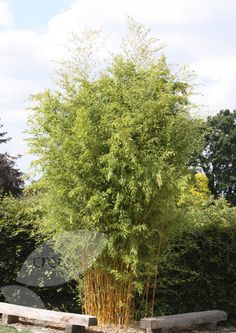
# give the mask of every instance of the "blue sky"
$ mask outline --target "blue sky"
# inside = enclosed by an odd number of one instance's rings
[[[9,8],[13,16],[14,20],[14,26],[20,29],[35,29],[47,27],[47,24],[51,17],[53,17],[55,14],[68,8],[68,1],[62,0],[9,0]]]
[[[197,81],[199,94],[193,98],[200,106],[197,112],[204,117],[215,113],[223,108],[236,109],[236,37],[235,32],[236,0],[130,0],[0,0],[0,117],[5,129],[12,138],[9,144],[0,146],[1,151],[7,151],[13,155],[22,154],[22,158],[17,161],[18,165],[23,171],[28,172],[30,162],[33,158],[28,155],[24,131],[26,127],[27,108],[30,104],[28,96],[51,86],[51,78],[56,69],[54,60],[59,60],[65,56],[65,49],[68,33],[72,31],[80,32],[86,28],[98,29],[102,28],[109,49],[113,51],[117,49],[125,32],[125,18],[127,14],[142,23],[151,28],[152,34],[167,46],[164,51],[170,63],[184,64],[197,74]]]

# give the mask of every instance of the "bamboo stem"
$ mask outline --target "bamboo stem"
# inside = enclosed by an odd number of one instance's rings
[[[157,278],[159,266],[159,263],[160,259],[161,249],[163,238],[162,229],[164,228],[161,228],[159,242],[157,254],[157,259],[155,272],[154,277],[154,283],[152,297],[152,316],[154,316],[155,299],[156,294]]]
[[[148,273],[148,277],[146,289],[146,297],[145,312],[145,317],[148,317],[148,297],[150,285],[150,273]]]

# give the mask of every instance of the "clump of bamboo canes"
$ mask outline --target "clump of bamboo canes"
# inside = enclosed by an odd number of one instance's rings
[[[201,141],[202,123],[190,115],[191,104],[189,99],[192,89],[183,72],[173,73],[164,56],[159,56],[153,38],[149,38],[149,30],[129,18],[128,35],[123,44],[123,49],[100,73],[100,66],[96,69],[91,59],[96,32],[86,35],[84,45],[80,38],[74,40],[72,57],[61,70],[58,80],[59,89],[41,93],[34,96],[35,105],[29,118],[29,128],[31,152],[37,157],[35,164],[43,177],[35,185],[36,190],[43,193],[39,201],[44,215],[39,224],[44,233],[56,235],[62,231],[79,229],[94,230],[106,234],[109,240],[106,252],[103,256],[108,259],[109,264],[99,259],[98,266],[83,270],[84,296],[84,312],[97,316],[101,323],[109,322],[127,324],[134,313],[133,300],[139,278],[150,273],[146,290],[146,301],[149,300],[150,285],[154,276],[152,313],[154,308],[157,277],[160,252],[158,248],[158,233],[162,223],[168,230],[175,221],[173,217],[179,196],[189,179],[189,160]],[[66,244],[63,257],[69,261],[69,275],[73,277],[78,275],[78,269],[71,263],[71,253],[77,259],[79,251],[75,251],[77,242],[69,240],[68,244],[73,244],[69,252]],[[84,254],[91,253],[89,246],[85,246]],[[119,258],[118,263],[109,261],[115,257]],[[85,254],[83,261],[90,263]]]
[[[100,324],[108,323],[119,324],[127,326],[130,320],[134,315],[133,299],[134,287],[132,280],[127,281],[121,280],[117,280],[113,275],[101,270],[93,270],[91,269],[84,274],[84,281],[83,285],[84,293],[84,313],[92,315],[97,315]]]

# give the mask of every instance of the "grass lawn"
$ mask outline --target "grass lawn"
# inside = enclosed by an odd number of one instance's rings
[[[0,333],[19,333],[17,332],[24,333],[33,333],[29,330],[23,330],[19,331],[13,327],[6,326],[4,325],[0,325]]]

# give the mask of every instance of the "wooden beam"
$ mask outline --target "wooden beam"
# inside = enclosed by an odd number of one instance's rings
[[[70,325],[66,326],[66,328],[65,333],[85,333],[85,327],[83,326]]]
[[[144,329],[160,329],[167,328],[182,327],[201,324],[205,324],[216,323],[220,321],[224,321],[227,320],[227,315],[224,311],[216,310],[212,310],[210,311],[205,311],[181,314],[165,316],[146,318],[141,319],[140,323],[140,327]]]
[[[21,317],[38,320],[53,322],[64,325],[75,325],[87,327],[92,326],[97,326],[97,318],[94,316],[85,315],[73,313],[68,313],[48,310],[35,308],[5,303],[0,302],[0,313],[9,315],[17,317]]]
[[[16,323],[19,321],[19,317],[6,314],[2,314],[2,323],[6,325]]]

